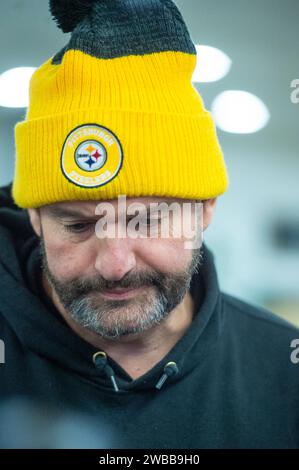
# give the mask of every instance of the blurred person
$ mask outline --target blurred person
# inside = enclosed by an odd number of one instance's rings
[[[34,73],[30,86],[30,103],[25,121],[16,125],[16,163],[13,183],[0,190],[0,337],[5,343],[5,364],[0,365],[0,394],[2,400],[25,396],[49,406],[99,417],[118,433],[114,436],[120,448],[294,448],[299,444],[298,370],[290,359],[290,341],[299,334],[295,328],[269,312],[220,291],[212,253],[204,243],[186,250],[187,236],[174,237],[174,228],[189,223],[199,239],[212,221],[217,199],[228,189],[228,175],[212,118],[192,84],[192,75],[196,62],[196,50],[180,12],[171,0],[105,0],[65,1],[51,0],[50,11],[62,31],[71,33],[69,42]],[[164,212],[150,213],[151,205],[163,202],[169,207],[174,203],[178,209],[169,220],[169,237],[161,236]],[[130,205],[143,208],[137,223],[139,236],[130,236],[133,212],[128,210]],[[107,236],[106,227],[118,228],[128,229],[123,236]],[[192,209],[183,221],[181,217],[186,203],[191,203]],[[119,198],[126,195],[126,203],[119,212]],[[201,204],[200,221],[197,216],[196,203]],[[153,234],[143,237],[153,225]],[[106,432],[99,427],[99,436]]]

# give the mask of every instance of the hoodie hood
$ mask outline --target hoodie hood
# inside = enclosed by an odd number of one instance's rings
[[[13,202],[10,185],[0,189],[0,245],[2,249],[0,253],[0,273],[1,281],[5,287],[0,293],[0,311],[20,342],[24,350],[29,350],[66,370],[84,377],[98,386],[112,392],[127,393],[133,390],[163,389],[172,383],[181,380],[203,361],[205,356],[215,347],[221,331],[221,300],[218,282],[212,254],[203,243],[203,261],[199,272],[193,276],[190,289],[196,309],[192,323],[184,335],[175,345],[168,354],[149,371],[134,381],[120,365],[102,351],[95,348],[72,331],[55,308],[51,308],[51,301],[43,302],[35,292],[35,286],[28,281],[29,271],[35,273],[34,278],[38,283],[41,276],[41,260],[39,250],[39,240],[32,229],[27,211],[19,208]]]

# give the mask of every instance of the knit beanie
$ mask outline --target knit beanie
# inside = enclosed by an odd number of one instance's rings
[[[196,50],[180,12],[172,0],[50,0],[50,11],[62,31],[71,33],[68,43],[34,72],[30,84],[30,102],[24,121],[15,125],[16,160],[13,193],[15,203],[22,208],[32,208],[61,201],[114,199],[119,195],[130,197],[152,196],[195,199],[208,199],[224,193],[228,185],[227,171],[211,114],[204,108],[203,100],[192,83],[192,75],[196,65]]]

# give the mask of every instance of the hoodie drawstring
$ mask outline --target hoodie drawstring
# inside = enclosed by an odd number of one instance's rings
[[[111,380],[113,387],[116,392],[120,392],[116,382],[115,378],[115,374],[111,366],[107,362],[107,354],[103,351],[97,351],[93,356],[93,362],[98,370],[103,373]],[[156,389],[160,390],[168,378],[175,375],[179,373],[179,370],[176,362],[171,361],[165,365],[163,374],[157,383],[155,387]]]
[[[101,351],[99,351],[93,355],[93,361],[96,367],[102,372],[111,380],[113,387],[116,392],[120,392],[118,387],[115,379],[115,375],[113,369],[108,365],[107,360],[107,356],[105,352]]]
[[[161,377],[155,387],[156,389],[160,390],[167,379],[172,376],[177,374],[179,371],[177,364],[174,362],[169,362],[165,365],[163,374]]]

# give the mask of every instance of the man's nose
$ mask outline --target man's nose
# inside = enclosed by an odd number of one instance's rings
[[[95,266],[96,270],[107,280],[112,281],[116,281],[121,279],[130,271],[136,267],[136,260],[134,252],[130,246],[130,242],[126,239],[105,239],[102,244],[97,256]]]

